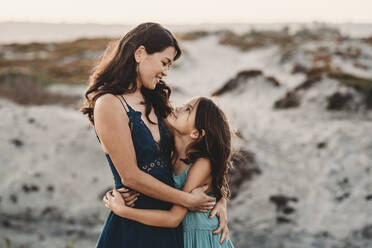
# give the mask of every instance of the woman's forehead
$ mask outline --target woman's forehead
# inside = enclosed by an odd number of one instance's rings
[[[170,63],[173,63],[174,57],[175,57],[177,53],[176,49],[172,46],[170,46],[168,47],[161,52],[160,51],[160,56],[163,57],[167,58],[169,61],[170,59]]]

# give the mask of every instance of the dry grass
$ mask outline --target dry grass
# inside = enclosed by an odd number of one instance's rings
[[[97,39],[79,39],[71,42],[49,43],[10,44],[4,45],[0,47],[0,70],[9,69],[26,69],[40,74],[49,81],[63,83],[81,83],[87,80],[91,70],[94,66],[110,41],[112,39],[104,38]]]
[[[349,74],[340,72],[331,72],[327,75],[330,77],[337,80],[343,84],[349,87],[351,87],[355,89],[361,93],[364,97],[364,103],[367,109],[372,109],[372,79],[368,78],[359,77],[354,75]]]
[[[201,31],[202,30],[198,31],[194,31],[182,33],[178,33],[175,35],[178,40],[189,41],[194,41],[198,39],[203,38],[211,34],[212,33],[205,31]]]
[[[41,105],[58,104],[71,106],[75,106],[81,99],[81,97],[73,96],[62,95],[54,93],[47,91],[46,86],[51,83],[44,77],[42,75],[25,71],[8,70],[0,72],[0,96],[11,100],[19,104],[24,105]]]
[[[264,47],[271,45],[278,45],[284,49],[288,47],[292,50],[298,45],[305,42],[311,41],[315,41],[328,39],[335,40],[342,40],[343,38],[338,30],[327,27],[321,27],[314,29],[310,29],[304,28],[300,30],[293,34],[289,34],[289,29],[286,27],[281,30],[277,31],[260,31],[252,30],[246,33],[239,35],[232,32],[225,32],[221,33],[220,44],[234,46],[238,48],[242,51],[246,51],[257,48]]]
[[[372,46],[372,36],[367,38],[362,39],[362,41],[368,44],[371,44]]]

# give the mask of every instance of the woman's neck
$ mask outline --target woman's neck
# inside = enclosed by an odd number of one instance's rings
[[[145,102],[144,97],[141,92],[141,87],[137,85],[137,87],[136,91],[133,91],[135,92],[124,94],[126,95],[134,100],[135,105],[139,104],[143,104]]]

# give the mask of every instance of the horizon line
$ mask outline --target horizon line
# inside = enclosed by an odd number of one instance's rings
[[[226,24],[231,25],[269,24],[312,24],[316,23],[321,24],[350,24],[371,25],[372,22],[366,22],[344,21],[340,22],[336,21],[329,21],[313,20],[311,21],[257,21],[253,22],[243,21],[240,22],[236,21],[216,22],[212,22],[188,23],[187,22],[183,23],[159,22],[153,21],[148,22],[154,22],[159,23],[162,25],[173,25],[177,26],[188,25],[192,26],[193,25],[222,25]],[[120,22],[107,22],[81,21],[49,21],[35,20],[31,21],[23,20],[0,20],[0,24],[13,23],[41,24],[54,24],[59,25],[57,24],[78,25],[102,25],[106,26],[115,25],[120,25],[129,26],[136,25],[139,23],[145,23],[143,22],[126,22],[128,23]]]

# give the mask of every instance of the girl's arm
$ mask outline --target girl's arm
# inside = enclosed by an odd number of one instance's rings
[[[207,196],[204,193],[192,194],[178,190],[163,183],[146,173],[140,170],[137,165],[136,156],[128,123],[129,119],[122,106],[120,100],[111,94],[105,94],[96,100],[94,111],[94,119],[96,131],[105,150],[110,156],[122,180],[123,184],[150,197],[188,207],[201,206],[212,208],[215,203],[215,198]]]
[[[229,229],[227,223],[228,223],[227,212],[227,199],[222,197],[217,203],[210,213],[209,218],[214,218],[212,217],[217,216],[219,221],[219,225],[217,229],[213,232],[213,234],[217,234],[221,232],[222,232],[220,239],[220,243],[222,243],[225,238],[228,239],[229,239]]]
[[[114,190],[112,195],[108,193],[104,199],[106,207],[110,208],[114,213],[122,217],[130,219],[147,225],[163,227],[167,227],[174,228],[178,226],[188,211],[187,208],[178,205],[174,205],[170,210],[159,210],[137,209],[126,206],[124,201],[120,193],[116,190]],[[189,192],[198,187],[203,185],[207,181],[210,176],[211,172],[211,168],[210,161],[204,158],[200,158],[193,164],[189,171],[188,175],[187,180],[182,191]]]

